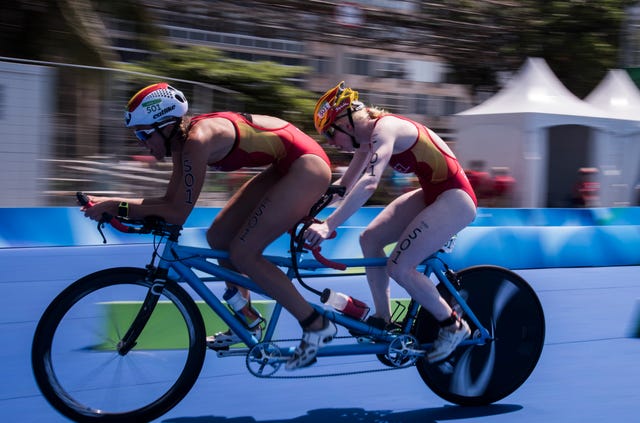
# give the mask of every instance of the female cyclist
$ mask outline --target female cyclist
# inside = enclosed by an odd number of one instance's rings
[[[224,171],[232,171],[247,166],[267,166],[264,170],[244,184],[220,211],[207,232],[207,241],[212,248],[229,250],[230,263],[223,264],[247,275],[298,319],[303,329],[303,338],[285,367],[290,370],[312,364],[319,348],[331,340],[337,331],[335,325],[318,314],[304,299],[283,272],[261,255],[269,244],[296,224],[326,190],[331,180],[330,162],[324,150],[311,138],[291,124],[276,117],[228,112],[212,113],[187,117],[188,102],[182,93],[164,82],[144,87],[129,100],[125,113],[125,123],[157,160],[171,156],[173,167],[165,195],[155,198],[137,198],[89,197],[95,205],[84,210],[86,216],[98,221],[104,213],[133,218],[157,215],[174,224],[183,224],[195,205],[202,188],[208,168]],[[207,338],[210,346],[219,347],[240,341],[235,334],[228,332]],[[261,333],[253,332],[259,339]]]
[[[476,214],[477,201],[472,188],[454,154],[440,137],[427,127],[404,117],[372,107],[368,108],[358,100],[358,94],[342,82],[321,96],[313,113],[316,130],[325,136],[330,144],[342,150],[354,152],[352,160],[338,183],[347,187],[347,193],[335,210],[324,222],[312,225],[306,232],[305,238],[313,247],[319,244],[350,216],[363,206],[376,189],[387,164],[400,173],[415,173],[421,186],[394,199],[367,227],[359,237],[364,258],[385,257],[384,246],[397,242],[388,259],[386,268],[367,268],[366,273],[375,306],[375,314],[370,318],[372,322],[383,326],[390,323],[390,303],[389,276],[397,281],[415,300],[438,320],[440,327],[439,335],[428,355],[429,361],[434,362],[446,359],[460,342],[471,334],[466,322],[456,314],[427,277],[415,269],[418,264],[441,247],[455,234],[472,222]]]

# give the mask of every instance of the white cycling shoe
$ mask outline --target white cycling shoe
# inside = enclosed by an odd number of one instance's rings
[[[461,342],[468,338],[471,334],[470,328],[464,319],[458,319],[459,326],[455,331],[451,331],[445,328],[440,328],[438,337],[434,342],[431,351],[427,354],[427,358],[430,363],[438,362],[448,358]]]
[[[337,328],[333,322],[323,317],[324,321],[324,327],[317,331],[311,331],[307,330],[303,331],[302,341],[295,350],[291,358],[285,363],[285,369],[290,371],[309,366],[313,364],[316,360],[316,356],[320,348],[331,342],[337,333]]]
[[[220,349],[225,349],[235,344],[243,342],[230,328],[226,332],[219,332],[213,335],[206,338],[206,343],[208,348],[215,350]],[[262,337],[262,330],[261,325],[258,325],[251,330],[251,332],[259,341]]]

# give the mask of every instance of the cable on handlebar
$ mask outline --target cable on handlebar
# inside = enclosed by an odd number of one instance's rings
[[[167,236],[171,239],[176,240],[183,226],[167,223],[162,217],[150,215],[142,219],[129,219],[121,217],[116,217],[104,212],[98,222],[97,229],[103,239],[103,243],[108,243],[102,229],[105,223],[109,223],[113,228],[123,233],[138,234],[151,234],[163,236]],[[77,191],[76,196],[79,204],[87,208],[91,207],[94,205],[85,194]]]
[[[128,233],[131,232],[130,227],[125,225],[115,217],[105,212],[102,215],[100,221],[98,221],[98,230],[103,239],[103,243],[106,245],[107,241],[102,229],[105,223],[108,223],[116,229],[122,232]],[[78,201],[82,206],[87,207],[91,207],[94,205],[85,194],[81,192],[77,192],[76,197]]]
[[[334,195],[344,196],[347,187],[336,185],[331,185],[323,195],[311,208],[308,216],[302,219],[289,231],[290,235],[290,251],[292,266],[295,277],[302,287],[319,296],[323,293],[308,285],[303,281],[299,271],[298,262],[297,258],[299,253],[305,252],[305,249],[310,249],[315,259],[319,262],[326,266],[340,270],[347,268],[344,264],[331,261],[327,259],[320,254],[320,247],[311,248],[304,240],[304,233],[313,223],[322,223],[316,217],[320,212],[332,202]],[[335,230],[329,238],[334,238],[336,235]],[[301,225],[301,229],[296,230]]]

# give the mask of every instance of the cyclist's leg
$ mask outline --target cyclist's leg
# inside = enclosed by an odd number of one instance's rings
[[[223,208],[219,211],[207,232],[207,241],[212,248],[221,249],[228,249],[231,242],[242,226],[258,204],[264,192],[272,186],[275,180],[269,176],[269,172],[265,171],[256,175],[244,183],[238,191],[228,200]]]
[[[394,200],[378,214],[360,235],[360,243],[364,258],[379,258],[386,257],[384,247],[399,239],[406,226],[407,216],[413,217],[423,210],[425,205],[421,188],[402,195]],[[375,310],[374,316],[389,322],[391,317],[390,301],[389,278],[386,267],[368,267],[366,271],[366,275],[373,299]]]
[[[475,216],[475,206],[470,196],[461,189],[450,189],[439,195],[434,202],[429,205],[415,217],[405,216],[410,222],[400,237],[389,258],[387,265],[389,275],[407,290],[411,297],[432,314],[439,323],[441,329],[432,349],[428,356],[429,361],[438,361],[447,358],[462,340],[470,335],[470,330],[466,322],[455,314],[447,302],[442,298],[434,285],[426,275],[417,271],[416,267],[424,258],[438,249],[451,237],[469,224]]]
[[[263,194],[273,183],[273,178],[268,177],[268,172],[262,172],[252,178],[243,184],[239,190],[229,199],[223,208],[219,211],[207,232],[207,242],[211,248],[223,250],[228,250],[232,240],[246,221],[257,205]],[[229,268],[234,268],[228,260],[220,260],[220,264]]]
[[[419,272],[416,268],[421,261],[444,245],[450,238],[469,224],[475,216],[475,206],[471,198],[463,191],[456,188],[443,192],[432,204],[422,209],[417,215],[403,215],[401,208],[396,214],[395,218],[405,222],[410,222],[405,228],[391,254],[387,266],[389,275],[407,290],[411,297],[433,314],[436,319],[440,321],[447,319],[451,314],[451,308],[440,296],[436,288],[426,275]]]
[[[235,266],[241,271],[245,273],[300,321],[305,320],[314,310],[304,299],[284,273],[276,266],[262,256],[263,250],[272,242],[288,230],[307,214],[310,208],[325,191],[330,182],[331,172],[325,161],[314,155],[304,155],[293,162],[287,174],[279,176],[273,168],[268,169],[265,174],[272,182],[270,188],[261,196],[260,200],[233,240],[230,245],[230,257]],[[309,329],[315,330],[320,328],[323,322],[313,322]]]
[[[222,250],[228,250],[232,239],[238,232],[256,206],[262,195],[274,182],[263,172],[253,177],[242,185],[219,212],[207,232],[207,241],[211,248]],[[244,288],[226,282],[227,288],[231,289],[235,287],[247,301],[249,306],[242,309],[242,313],[247,323],[252,329],[253,335],[260,339],[262,334],[262,316],[251,305],[251,299],[250,292]],[[238,336],[230,330],[226,330],[207,337],[207,344],[210,348],[219,349],[241,342]],[[234,266],[227,260],[218,260],[221,266],[235,270]]]
[[[244,183],[240,188],[227,202],[223,208],[219,211],[207,232],[207,242],[213,249],[228,250],[232,240],[258,204],[264,192],[269,189],[274,182],[267,172],[261,172]],[[220,260],[220,264],[229,268],[233,268],[230,262],[225,260]],[[246,289],[239,287],[243,294],[248,297],[248,292]]]
[[[287,174],[280,177],[262,197],[258,205],[231,244],[230,249],[230,257],[235,266],[247,275],[292,314],[300,323],[304,330],[301,342],[286,365],[287,370],[291,370],[312,364],[319,348],[332,340],[337,331],[335,325],[321,316],[305,299],[281,270],[262,255],[263,250],[278,237],[291,228],[306,215],[311,207],[326,190],[331,180],[331,170],[323,159],[314,155],[303,155],[293,162]]]

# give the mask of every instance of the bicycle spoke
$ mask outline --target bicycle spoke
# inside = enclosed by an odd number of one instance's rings
[[[61,412],[74,420],[91,421],[117,421],[127,418],[143,420],[161,415],[183,397],[195,381],[204,360],[204,326],[196,306],[184,291],[176,285],[166,288],[162,294],[163,301],[157,304],[151,317],[140,334],[133,349],[121,356],[117,348],[121,333],[126,333],[151,286],[138,271],[113,269],[93,275],[72,285],[59,296],[46,311],[37,329],[32,352],[32,360],[37,381],[46,398]],[[175,331],[185,334],[170,341],[185,345],[169,348],[165,339]],[[191,320],[196,314],[199,319],[195,323]]]

